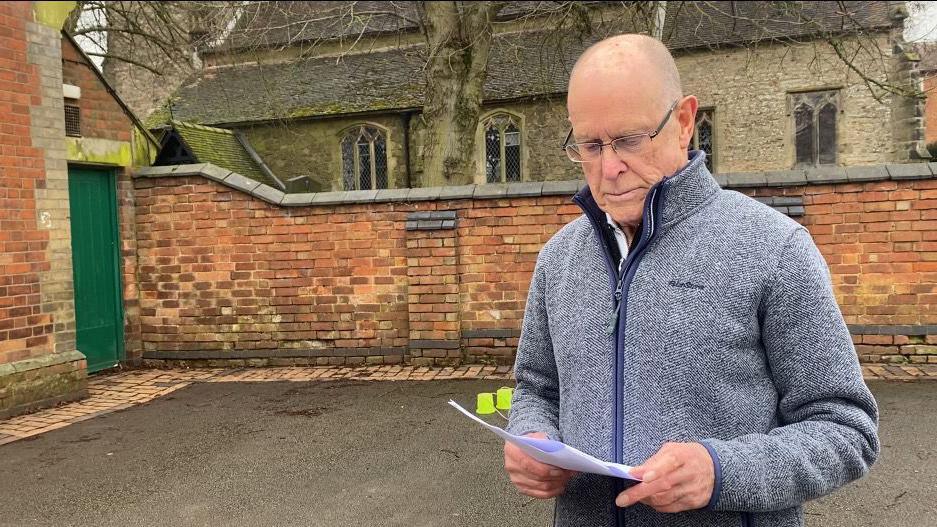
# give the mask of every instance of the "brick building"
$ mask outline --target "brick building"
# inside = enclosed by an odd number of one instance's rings
[[[125,313],[134,314],[135,304],[133,260],[119,260],[133,254],[135,248],[120,241],[133,226],[129,194],[129,173],[134,160],[155,154],[156,143],[120,101],[80,49],[60,29],[74,2],[0,2],[0,115],[0,271],[0,416],[83,396],[86,372],[117,365],[126,340],[138,338],[138,331],[124,327]],[[123,216],[118,218],[118,199]]]

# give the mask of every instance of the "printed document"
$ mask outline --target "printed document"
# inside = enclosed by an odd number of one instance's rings
[[[570,470],[609,476],[638,481],[640,480],[630,475],[631,466],[604,461],[589,455],[561,442],[552,440],[513,435],[498,427],[489,424],[466,410],[457,403],[450,399],[449,404],[470,418],[509,442],[513,443],[530,456],[543,463]]]

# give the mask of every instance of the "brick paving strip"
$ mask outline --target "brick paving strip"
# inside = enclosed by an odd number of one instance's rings
[[[398,365],[385,365],[359,368],[340,367],[293,367],[136,370],[91,377],[88,383],[89,397],[83,400],[0,421],[0,445],[41,434],[98,416],[142,404],[197,382],[251,382],[280,381],[303,382],[317,380],[363,380],[378,381],[472,379],[513,380],[513,372],[509,366],[473,366],[439,368],[417,367]],[[862,368],[866,380],[895,380],[900,381],[937,380],[937,364],[916,365],[864,364]]]

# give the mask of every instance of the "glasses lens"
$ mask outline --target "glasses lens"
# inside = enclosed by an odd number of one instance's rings
[[[616,152],[627,153],[631,154],[638,153],[649,140],[649,136],[645,134],[625,137],[616,139],[613,143],[613,147]]]
[[[569,159],[575,162],[582,162],[583,160],[582,156],[579,150],[575,144],[571,144],[564,147],[566,152]]]

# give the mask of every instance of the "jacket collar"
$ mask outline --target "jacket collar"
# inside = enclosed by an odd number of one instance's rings
[[[676,173],[663,179],[654,187],[662,187],[663,193],[661,211],[661,227],[665,228],[694,213],[714,198],[720,187],[705,165],[705,152],[694,150],[689,153],[687,164]],[[605,221],[605,214],[596,203],[587,184],[575,195],[574,200],[581,205],[585,212],[600,224]],[[654,193],[649,190],[647,197]]]

